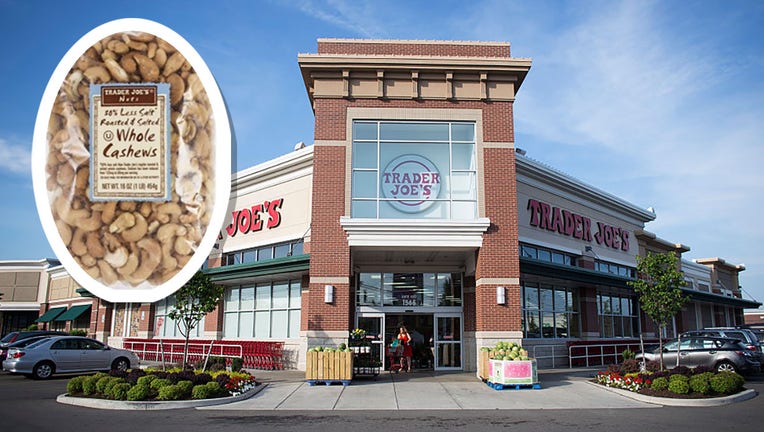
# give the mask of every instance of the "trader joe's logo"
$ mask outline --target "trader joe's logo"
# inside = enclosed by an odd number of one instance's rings
[[[399,156],[391,161],[385,168],[381,177],[381,185],[384,196],[392,200],[388,202],[399,211],[409,213],[416,213],[424,211],[432,206],[440,191],[441,179],[439,171],[431,161],[421,156],[408,154]]]

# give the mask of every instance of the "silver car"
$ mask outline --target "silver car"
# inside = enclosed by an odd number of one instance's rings
[[[678,339],[669,340],[663,347],[663,357],[664,367],[670,369],[677,365],[693,368],[700,366],[705,366],[718,372],[725,371],[730,371],[742,373],[758,372],[760,366],[755,353],[747,348],[745,344],[736,339],[721,338],[706,336],[690,336],[681,338],[681,343]],[[656,349],[635,355],[637,360],[658,361],[660,357],[660,348]]]
[[[12,373],[23,374],[36,379],[48,379],[55,373],[64,373],[109,370],[113,369],[126,370],[139,365],[139,358],[131,351],[109,347],[101,342],[90,338],[75,336],[57,336],[44,339],[22,348],[13,348],[8,351],[7,357],[2,363],[3,369]]]

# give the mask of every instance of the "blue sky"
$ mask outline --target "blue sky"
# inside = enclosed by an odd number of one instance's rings
[[[33,198],[30,163],[31,141],[38,104],[51,73],[70,46],[89,30],[109,20],[134,16],[154,20],[176,30],[198,50],[215,76],[228,105],[238,143],[235,171],[289,152],[297,141],[313,142],[313,117],[296,60],[298,53],[314,53],[319,37],[510,41],[513,56],[533,58],[533,66],[518,95],[515,107],[516,143],[532,157],[642,207],[654,207],[658,218],[646,227],[663,239],[691,246],[685,258],[720,257],[731,263],[747,265],[740,278],[747,297],[764,302],[764,260],[762,256],[764,204],[764,2],[755,1],[449,1],[434,2],[334,0],[314,1],[80,1],[76,2],[0,0],[0,37],[7,43],[0,62],[0,193],[2,203],[0,260],[35,259],[54,256],[41,229]]]

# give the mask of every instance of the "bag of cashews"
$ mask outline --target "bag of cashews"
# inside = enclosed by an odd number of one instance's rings
[[[103,24],[83,36],[63,57],[46,87],[37,116],[33,140],[32,169],[36,205],[48,242],[70,275],[89,292],[110,302],[155,302],[179,289],[206,261],[220,231],[230,196],[231,133],[226,108],[215,80],[201,57],[182,37],[161,24],[141,19],[122,19]]]

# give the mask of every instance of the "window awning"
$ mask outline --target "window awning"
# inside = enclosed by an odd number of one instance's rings
[[[73,306],[67,311],[53,320],[57,321],[71,321],[76,319],[86,311],[90,309],[92,305],[86,304],[88,305],[79,305]]]
[[[41,316],[34,321],[37,322],[49,322],[53,320],[53,319],[57,317],[65,311],[66,311],[67,307],[56,307],[50,309]]]

